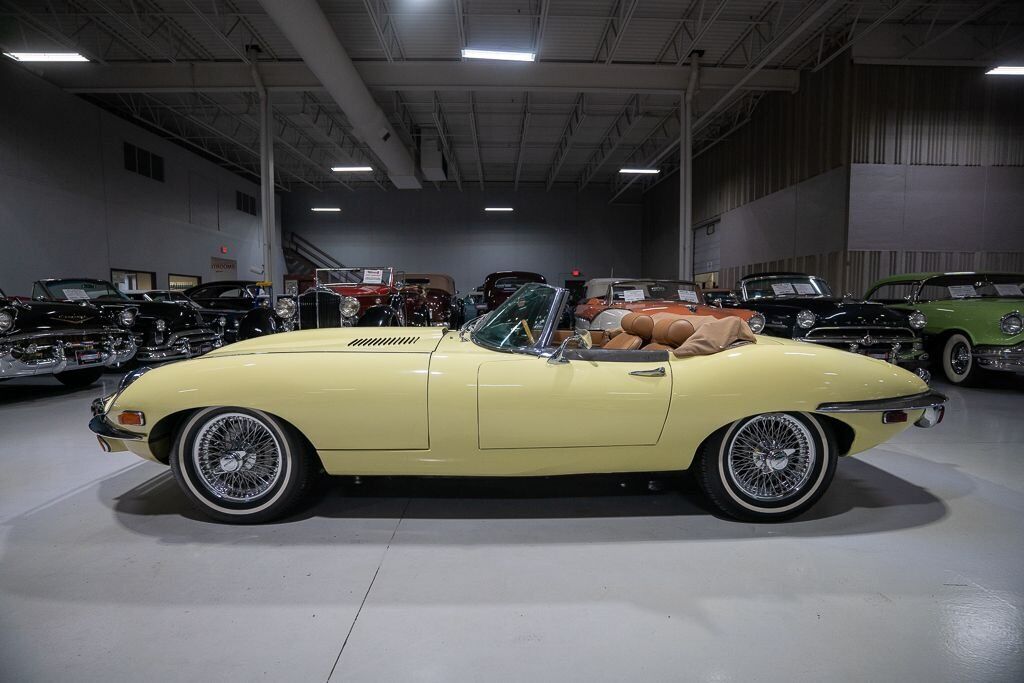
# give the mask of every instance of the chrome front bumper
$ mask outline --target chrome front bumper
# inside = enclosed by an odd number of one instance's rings
[[[199,328],[172,333],[158,343],[146,346],[139,346],[136,358],[139,362],[160,362],[192,358],[206,353],[222,346],[223,338],[211,328]]]
[[[131,333],[97,329],[86,330],[51,331],[18,335],[0,339],[0,378],[58,374],[70,371],[100,367],[107,367],[128,361],[136,354],[137,347]]]
[[[919,394],[895,398],[864,401],[825,403],[818,406],[815,412],[830,413],[881,413],[883,422],[889,423],[902,421],[906,420],[905,413],[920,410],[924,411],[923,415],[915,422],[915,426],[927,428],[932,427],[942,421],[947,400],[946,396],[936,391],[930,391]],[[904,414],[903,420],[886,418],[899,413]]]
[[[972,354],[979,367],[990,370],[1024,373],[1024,344],[1006,347],[994,346],[981,346],[975,347]]]

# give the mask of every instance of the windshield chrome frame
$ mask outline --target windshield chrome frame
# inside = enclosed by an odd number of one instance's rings
[[[350,286],[354,287],[366,284],[362,282],[357,283],[351,282],[322,282],[319,275],[322,272],[349,272],[371,270],[381,270],[390,275],[390,280],[383,282],[377,286],[385,286],[392,289],[395,285],[397,272],[394,267],[384,266],[366,266],[363,267],[323,268],[314,269],[314,282],[315,286]]]
[[[764,297],[758,297],[754,299],[749,298],[747,294],[746,282],[741,279],[740,284],[741,295],[743,302],[768,299],[769,300],[785,298],[802,298],[810,295],[796,295],[792,297],[780,297],[776,296]],[[827,280],[815,275],[804,275],[808,280],[815,280],[824,283],[831,295],[820,294],[816,294],[814,298],[830,296],[836,296]],[[747,278],[751,280],[773,280],[792,279],[798,275],[771,275],[769,276],[759,276]]]
[[[568,303],[569,293],[566,288],[561,288],[545,283],[538,283],[534,282],[523,284],[520,288],[533,285],[537,285],[555,290],[555,295],[552,301],[552,305],[549,311],[549,316],[539,337],[533,345],[508,348],[502,348],[485,343],[477,339],[475,326],[471,331],[469,336],[471,341],[479,347],[490,351],[546,357],[544,351],[555,331],[561,316]],[[519,292],[519,289],[508,297],[512,298]]]

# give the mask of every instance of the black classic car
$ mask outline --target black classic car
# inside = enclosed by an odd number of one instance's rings
[[[200,285],[184,290],[152,290],[145,293],[150,300],[190,305],[198,311],[204,323],[219,332],[225,344],[238,341],[238,331],[242,320],[247,312],[260,305],[269,301],[269,288],[263,283],[248,281],[220,281]]]
[[[928,322],[921,311],[894,311],[881,304],[856,299],[851,296],[836,297],[825,279],[801,273],[787,272],[750,274],[739,282],[739,306],[760,312],[765,316],[764,334],[794,339],[838,348],[885,360],[915,372],[927,380],[929,376],[926,369],[928,358],[920,334]]]
[[[315,270],[315,285],[297,296],[280,296],[272,309],[267,305],[259,306],[245,315],[239,333],[239,339],[292,330],[355,326],[367,327],[424,326],[430,323],[431,315],[423,289],[419,287],[406,287],[400,273],[389,267],[337,268]]]
[[[453,278],[447,274],[433,273],[427,273],[419,274],[407,273],[404,278],[407,296],[409,300],[415,287],[421,289],[425,298],[425,307],[429,319],[428,324],[432,326],[445,326],[451,329],[457,329],[462,323],[462,306],[457,297],[457,292]]]
[[[134,301],[108,281],[84,278],[40,280],[33,284],[32,299],[36,301],[82,303],[90,303],[105,311],[116,312],[127,309],[137,312],[131,327],[138,348],[134,359],[142,363],[167,361],[194,357],[221,346],[223,342],[218,332],[204,322],[198,311],[190,307],[164,302]]]
[[[136,344],[130,328],[135,322],[134,309],[105,310],[88,302],[68,303],[45,301],[29,302],[7,297],[0,289],[0,380],[26,376],[51,375],[67,386],[85,386],[98,380],[106,367],[129,362],[136,353]]]

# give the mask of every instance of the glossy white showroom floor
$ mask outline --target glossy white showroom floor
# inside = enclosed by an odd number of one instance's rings
[[[401,480],[330,484],[316,502],[288,522],[255,528],[213,524],[193,512],[165,469],[124,454],[102,454],[86,427],[89,403],[101,388],[69,392],[48,379],[0,383],[0,679],[8,681],[220,680],[325,681],[681,680],[702,681],[1022,681],[1024,673],[1024,382],[1007,381],[986,389],[952,390],[947,422],[932,430],[912,429],[893,443],[842,463],[826,498],[804,518],[783,525],[757,526],[716,518],[686,479],[649,494],[643,478],[460,482]]]

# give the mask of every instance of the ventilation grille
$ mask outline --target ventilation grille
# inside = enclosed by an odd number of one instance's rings
[[[416,344],[421,337],[386,337],[384,338],[363,338],[352,340],[347,346],[362,347],[390,347]]]

